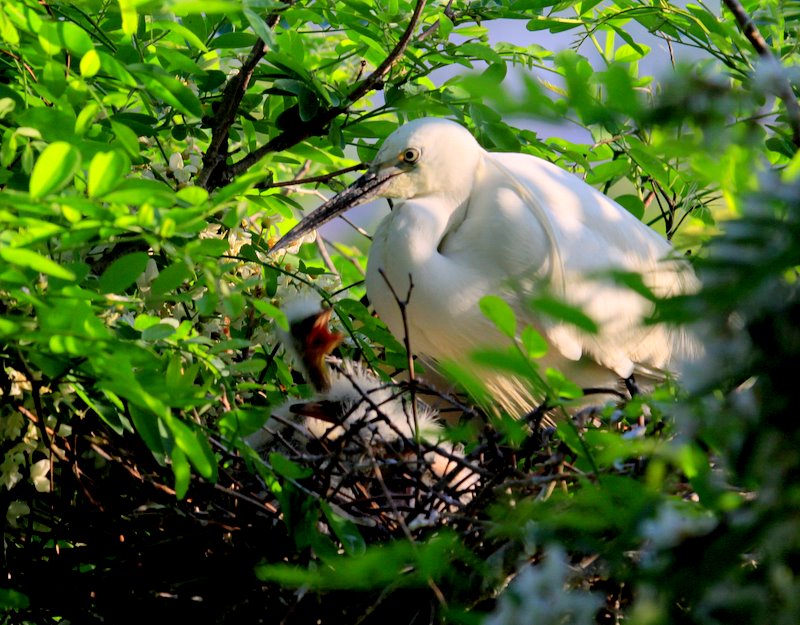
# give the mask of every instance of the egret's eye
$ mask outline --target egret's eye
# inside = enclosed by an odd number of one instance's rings
[[[420,155],[420,151],[415,148],[407,148],[402,155],[402,160],[407,163],[415,163],[419,159]]]

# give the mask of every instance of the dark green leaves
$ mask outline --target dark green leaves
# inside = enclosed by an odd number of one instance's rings
[[[149,257],[145,252],[134,252],[117,259],[105,270],[100,278],[98,286],[101,292],[108,293],[118,293],[123,291],[135,282],[139,275],[143,273],[147,265]]]

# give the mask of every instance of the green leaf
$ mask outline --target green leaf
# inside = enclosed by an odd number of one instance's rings
[[[608,272],[613,280],[619,284],[623,285],[639,294],[647,300],[654,302],[658,300],[653,292],[644,282],[642,275],[634,272],[614,271]]]
[[[567,379],[561,372],[549,367],[545,372],[548,384],[558,397],[566,399],[575,399],[583,396],[583,391],[581,387]]]
[[[33,251],[25,248],[0,247],[0,258],[11,264],[22,267],[26,267],[39,272],[65,280],[71,281],[75,279],[75,274],[52,260]]]
[[[179,446],[175,446],[172,450],[171,457],[171,464],[175,480],[175,485],[176,497],[180,500],[184,499],[185,495],[187,494],[190,483],[191,475],[191,468],[186,456]]]
[[[80,62],[80,71],[82,76],[88,78],[97,74],[101,67],[101,61],[99,55],[95,49],[90,49],[83,57]]]
[[[308,477],[314,472],[308,467],[303,467],[285,457],[281,454],[274,452],[269,454],[269,461],[274,471],[278,474],[289,479],[299,480]]]
[[[262,581],[273,581],[291,587],[307,586],[313,589],[345,589],[349,591],[388,587],[426,587],[430,582],[446,575],[452,570],[453,562],[462,550],[455,535],[449,531],[436,534],[424,542],[392,541],[382,545],[372,545],[362,554],[351,556],[335,556],[325,558],[325,565],[307,569],[283,564],[259,564],[256,568],[256,574]]]
[[[614,198],[616,202],[622,206],[641,221],[645,211],[645,207],[643,202],[637,195],[629,194],[621,195]]]
[[[136,8],[137,0],[119,0],[119,4],[122,21],[122,28],[124,33],[129,37],[133,36],[136,32],[138,27],[138,17]]]
[[[518,350],[513,347],[500,348],[494,347],[486,347],[473,350],[470,354],[470,359],[477,364],[495,371],[504,371],[524,379],[529,379],[535,382],[538,381],[538,376],[533,364],[521,354]]]
[[[207,52],[207,48],[201,39],[191,30],[179,22],[173,21],[155,21],[150,24],[150,30],[161,29],[167,30],[174,33],[180,37],[186,40],[189,44],[203,52]]]
[[[33,199],[37,199],[59,190],[66,186],[80,167],[81,160],[78,150],[70,144],[62,141],[57,141],[47,146],[37,160],[32,171],[29,186],[29,193]]]
[[[177,198],[193,206],[199,205],[206,201],[209,197],[208,191],[200,187],[194,186],[188,186],[179,190],[176,195]]]
[[[118,151],[111,151],[107,152],[97,152],[89,165],[87,191],[90,198],[99,197],[117,187],[130,168],[130,161],[124,154]]]
[[[198,98],[186,85],[156,66],[137,64],[128,66],[146,88],[150,95],[160,99],[186,115],[198,118],[202,116],[202,106]]]
[[[479,303],[480,309],[484,316],[491,320],[494,324],[502,333],[511,338],[514,338],[516,331],[516,317],[514,312],[510,305],[500,297],[493,295],[489,295],[482,298]]]
[[[346,553],[350,555],[360,555],[365,553],[367,548],[366,544],[357,527],[354,523],[341,517],[335,513],[327,502],[321,501],[321,507],[331,528],[341,543]]]
[[[542,313],[557,321],[565,322],[591,334],[595,334],[599,331],[597,325],[591,318],[578,308],[569,305],[560,300],[549,297],[542,296],[531,299],[529,303],[530,308],[538,314]]]
[[[627,158],[621,157],[620,158],[593,166],[586,179],[587,183],[594,185],[598,185],[618,178],[625,175],[630,170],[630,163]]]
[[[191,425],[171,415],[166,421],[167,426],[174,437],[175,443],[183,452],[201,476],[213,482],[217,480],[217,466],[215,457],[204,434]]]
[[[104,271],[99,281],[99,288],[102,293],[118,293],[132,285],[141,274],[145,271],[149,258],[148,254],[144,252],[134,252],[117,259]]]
[[[176,328],[170,324],[164,323],[160,323],[149,327],[143,331],[141,335],[143,340],[152,341],[163,339],[175,334]]]
[[[442,361],[437,367],[446,377],[461,386],[468,395],[477,403],[485,405],[491,403],[492,399],[491,395],[487,389],[483,380],[474,374],[467,368],[460,364],[453,361]]]
[[[38,32],[39,41],[47,54],[54,55],[62,49],[66,49],[72,54],[81,57],[94,48],[91,39],[87,33],[74,23],[67,21],[49,22],[43,22]]]
[[[189,267],[183,262],[176,262],[161,271],[151,284],[151,293],[154,295],[160,295],[174,290],[192,277],[192,273]]]
[[[28,596],[16,590],[9,588],[0,588],[0,611],[20,610],[24,610],[28,608],[30,604]]]
[[[157,457],[163,457],[165,452],[164,445],[164,436],[159,426],[160,424],[158,417],[150,411],[144,410],[135,404],[130,404],[128,408],[129,409],[134,428],[150,450]]]
[[[241,31],[237,32],[226,33],[219,36],[212,40],[209,46],[212,49],[237,48],[248,48],[253,46],[260,39],[257,35],[250,33]]]
[[[274,34],[265,21],[252,9],[245,7],[243,10],[245,17],[253,30],[264,43],[270,48],[275,48]]]
[[[289,331],[289,325],[287,317],[283,311],[271,304],[263,300],[258,299],[253,301],[253,304],[258,311],[275,320],[276,324],[283,330],[287,332]]]
[[[531,326],[525,326],[520,334],[520,338],[525,349],[529,357],[535,359],[541,358],[547,354],[548,350],[548,344],[544,337]]]
[[[637,61],[648,54],[651,48],[643,44],[638,44],[634,46],[628,44],[624,44],[616,50],[614,57],[614,62],[629,63]]]

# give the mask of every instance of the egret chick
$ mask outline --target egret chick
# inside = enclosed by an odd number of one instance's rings
[[[514,308],[518,320],[530,325],[545,338],[550,349],[540,362],[541,368],[556,367],[581,386],[613,388],[636,373],[638,380],[661,380],[678,359],[692,359],[699,348],[684,329],[642,323],[654,311],[651,300],[619,284],[609,275],[613,272],[637,272],[656,297],[667,297],[693,290],[697,281],[685,262],[671,258],[671,244],[615,202],[575,176],[546,161],[526,154],[490,153],[482,149],[466,129],[450,120],[426,118],[407,122],[387,138],[366,173],[303,220],[274,246],[277,251],[349,208],[379,196],[393,200],[392,212],[378,225],[369,254],[366,284],[369,300],[395,336],[402,339],[407,326],[411,349],[429,361],[453,360],[473,368],[506,411],[523,416],[542,400],[528,382],[514,375],[470,365],[470,355],[476,348],[508,344],[508,340],[480,311],[479,303],[485,295],[500,295]],[[536,308],[537,298],[553,296],[586,313],[598,327],[594,334]],[[409,292],[405,307],[406,325],[397,299]]]
[[[276,409],[261,430],[248,438],[248,443],[257,450],[272,447],[276,438],[304,446],[312,441],[347,450],[348,462],[354,466],[364,465],[366,457],[373,458],[367,465],[377,461],[397,465],[417,466],[418,449],[410,443],[425,445],[426,449],[422,456],[432,475],[424,480],[429,485],[443,479],[460,493],[456,498],[465,503],[471,495],[468,490],[477,484],[477,475],[470,470],[459,448],[443,439],[444,431],[433,410],[392,383],[384,381],[360,364],[330,358],[330,353],[344,338],[328,328],[331,309],[320,310],[320,300],[310,295],[290,302],[283,308],[291,328],[281,336],[286,348],[300,365],[317,392],[310,400],[303,402],[288,402]]]

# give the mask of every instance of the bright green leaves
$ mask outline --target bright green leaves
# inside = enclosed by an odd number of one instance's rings
[[[256,35],[270,48],[275,48],[275,38],[272,30],[267,24],[261,15],[255,10],[249,7],[247,1],[245,1],[243,11],[245,17]]]
[[[493,322],[497,329],[507,336],[513,339],[516,333],[516,319],[514,311],[508,303],[500,297],[492,295],[487,295],[481,299],[479,303],[480,309],[484,316]]]
[[[70,182],[80,166],[81,162],[80,154],[76,148],[68,143],[59,141],[48,145],[38,158],[31,174],[29,187],[31,197],[37,199],[62,189]]]
[[[80,62],[80,72],[83,77],[88,78],[97,74],[101,67],[101,60],[99,55],[95,49],[90,49],[83,57]]]
[[[210,42],[210,47],[213,49],[238,48],[250,48],[258,41],[258,37],[250,32],[231,32],[220,35]]]
[[[543,357],[548,352],[548,345],[544,337],[531,326],[525,326],[520,334],[520,340],[529,358],[536,359]]]
[[[66,21],[55,22],[47,21],[42,23],[38,32],[39,42],[47,54],[54,55],[64,49],[77,56],[81,57],[94,48],[91,38],[85,31],[74,23]]]
[[[117,151],[98,152],[93,158],[89,166],[87,190],[89,197],[93,198],[103,195],[117,186],[130,168],[130,163],[125,154]]]
[[[204,433],[183,420],[170,416],[164,420],[173,438],[174,444],[185,455],[201,476],[210,481],[215,482],[217,478],[217,462],[209,443]]]
[[[269,454],[269,462],[275,473],[283,477],[293,480],[297,480],[309,477],[312,473],[310,468],[299,465],[287,458],[282,454],[273,452]]]
[[[29,249],[20,247],[6,247],[0,247],[0,257],[6,262],[16,266],[31,269],[61,279],[70,281],[75,278],[75,274],[69,270],[49,258]]]

